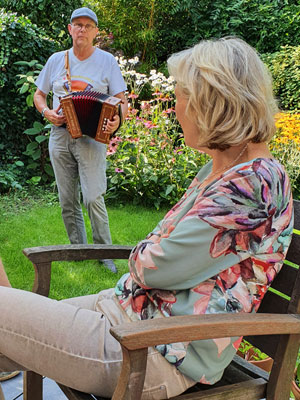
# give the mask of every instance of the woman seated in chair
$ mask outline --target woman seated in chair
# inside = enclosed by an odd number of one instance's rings
[[[264,65],[253,48],[238,38],[224,38],[217,40],[203,41],[191,48],[174,55],[168,60],[169,71],[176,81],[176,114],[183,131],[186,145],[210,155],[212,160],[200,170],[183,197],[166,215],[150,234],[133,249],[129,262],[129,273],[121,278],[114,289],[104,290],[98,294],[59,302],[20,290],[2,287],[0,291],[0,313],[1,317],[0,338],[0,370],[32,370],[73,388],[105,397],[112,395],[120,373],[122,358],[120,344],[108,333],[111,326],[124,322],[191,314],[255,312],[274,277],[280,269],[291,239],[293,220],[291,190],[288,177],[282,165],[271,156],[267,144],[275,133],[274,115],[277,109],[272,93],[271,79]],[[196,383],[213,384],[221,378],[225,367],[230,363],[240,343],[240,337],[162,345],[149,351],[143,399],[166,399],[177,395]]]

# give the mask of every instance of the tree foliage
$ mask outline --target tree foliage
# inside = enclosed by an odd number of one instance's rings
[[[220,37],[228,35],[235,35],[244,39],[262,53],[279,51],[282,45],[298,45],[300,40],[300,3],[296,0],[146,0],[90,0],[89,2],[94,8],[98,15],[101,28],[111,31],[115,38],[115,47],[123,50],[126,56],[133,56],[139,52],[145,60],[160,62],[165,61],[170,54],[190,46],[203,39]]]
[[[263,61],[266,63],[273,77],[273,83],[274,93],[279,102],[279,107],[283,110],[296,110],[300,111],[300,46],[283,46],[278,52],[266,54],[262,56]]]
[[[60,42],[69,42],[69,36],[66,28],[70,20],[70,16],[73,10],[82,6],[82,0],[66,0],[62,1],[44,0],[0,0],[0,6],[2,2],[6,4],[1,5],[8,11],[16,13],[19,16],[24,15],[31,20],[32,23],[40,27],[51,37],[60,40]]]

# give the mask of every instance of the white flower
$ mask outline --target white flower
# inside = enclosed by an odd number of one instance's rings
[[[158,78],[159,76],[157,74],[153,74],[153,75],[149,77],[149,80],[154,80]]]
[[[167,90],[169,92],[174,90],[174,86],[167,86],[166,88],[166,92]]]
[[[158,78],[158,79],[152,81],[152,85],[153,87],[158,86],[162,83],[161,79]]]

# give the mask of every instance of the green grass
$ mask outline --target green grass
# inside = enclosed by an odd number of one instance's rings
[[[48,193],[37,196],[0,196],[0,255],[13,287],[27,290],[31,290],[34,279],[34,271],[32,265],[22,253],[22,249],[28,247],[62,244],[69,243],[62,220],[56,196]],[[102,267],[98,261],[92,260],[83,262],[59,262],[53,263],[51,283],[50,297],[57,299],[72,297],[99,292],[100,290],[114,286],[117,281],[124,273],[128,272],[127,260],[117,260],[118,274],[114,274]],[[158,210],[131,205],[113,206],[107,205],[113,244],[134,245],[148,234],[165,214],[166,210]],[[86,210],[84,208],[84,216],[87,228],[88,242],[92,243],[91,230]]]

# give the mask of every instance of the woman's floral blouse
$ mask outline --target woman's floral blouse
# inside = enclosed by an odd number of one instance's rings
[[[290,243],[293,225],[293,208],[289,180],[282,166],[274,159],[258,158],[231,168],[218,179],[203,188],[201,184],[211,171],[211,162],[201,169],[181,200],[172,208],[154,230],[132,250],[129,262],[130,274],[123,275],[116,287],[116,293],[122,307],[132,320],[192,314],[206,314],[248,312],[256,312],[263,297],[272,281],[280,269]],[[205,340],[157,346],[157,350],[171,363],[187,376],[202,383],[213,384],[221,378],[224,369],[231,361],[242,338],[222,338],[213,340]]]

